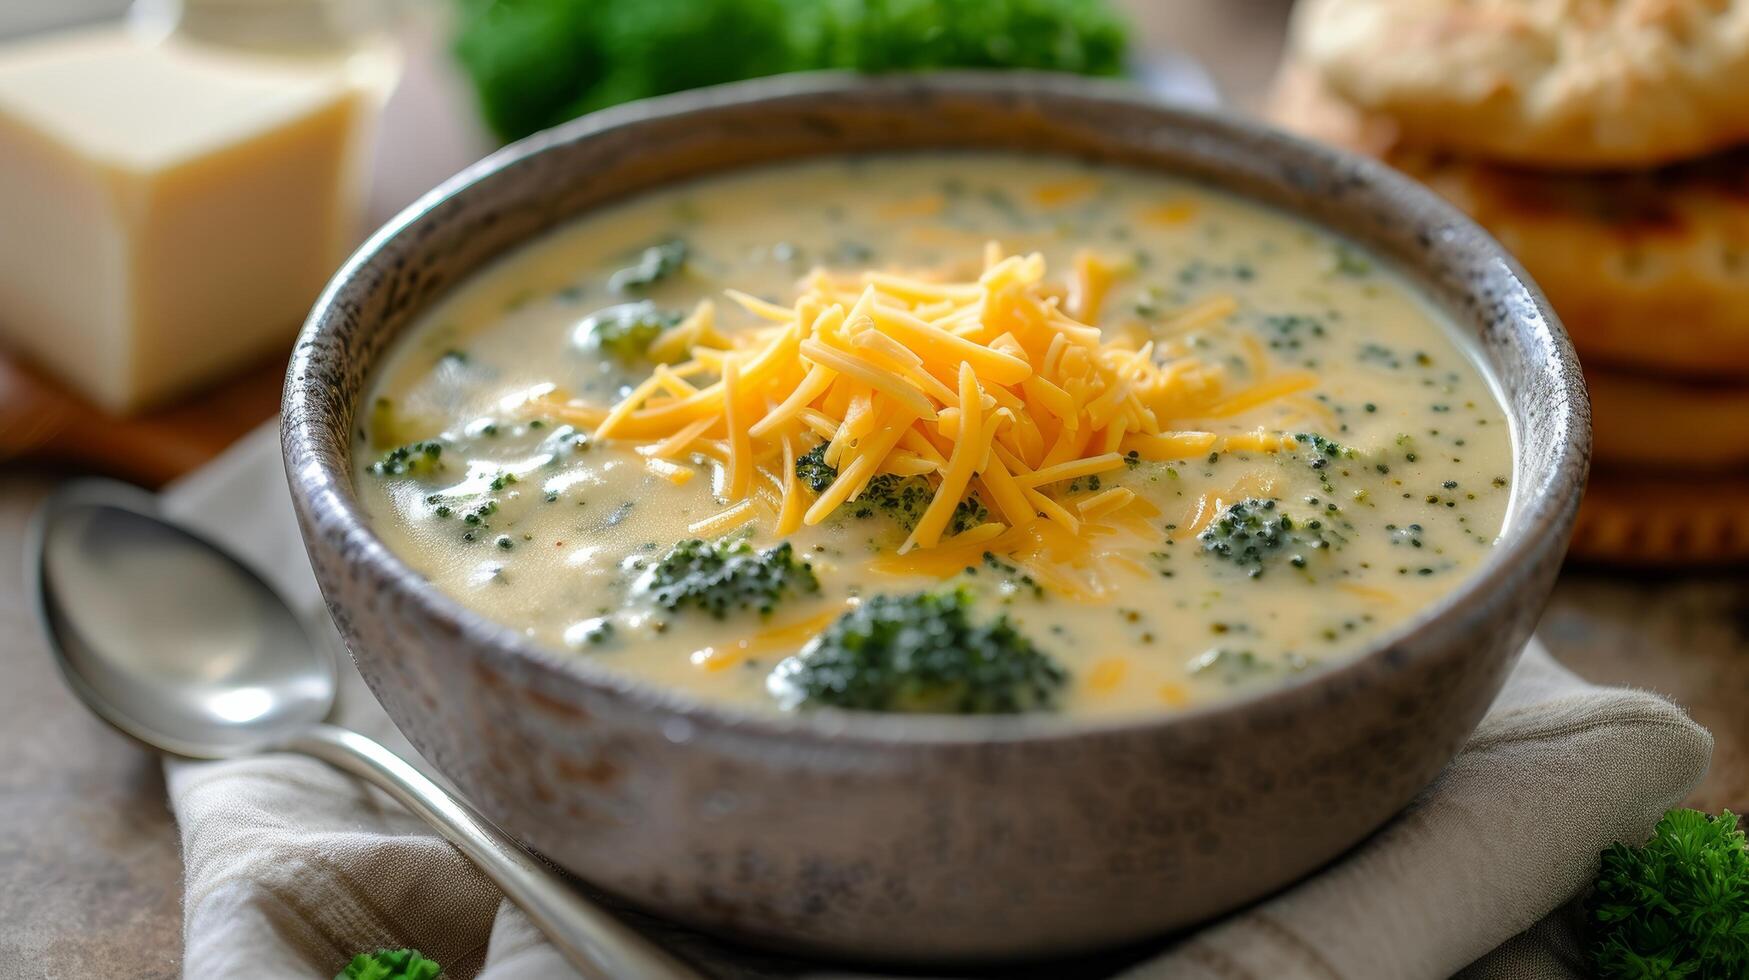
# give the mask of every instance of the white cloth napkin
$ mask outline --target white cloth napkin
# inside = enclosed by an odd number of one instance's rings
[[[1598,851],[1609,841],[1643,839],[1664,809],[1684,797],[1707,769],[1712,739],[1678,707],[1648,692],[1592,686],[1564,670],[1533,642],[1492,709],[1461,753],[1401,816],[1326,870],[1266,901],[1144,955],[1051,966],[1048,976],[1286,980],[1441,978],[1457,973],[1478,980],[1538,980],[1584,976],[1570,914],[1558,912],[1594,875]],[[515,909],[458,854],[386,797],[316,761],[278,755],[210,763],[166,762],[171,803],[180,825],[186,869],[185,977],[249,976],[268,980],[333,976],[355,952],[409,945],[444,964],[451,980],[566,980],[575,976]],[[294,525],[272,427],[253,434],[212,465],[166,491],[166,512],[230,546],[311,617],[322,617],[320,599]],[[823,977],[820,968],[749,953],[635,915],[633,919],[715,976],[736,977]],[[337,719],[416,759],[343,657],[343,689]]]

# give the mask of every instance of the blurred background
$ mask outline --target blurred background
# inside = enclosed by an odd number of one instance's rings
[[[81,711],[61,688],[36,637],[18,573],[26,518],[57,478],[96,471],[155,487],[193,470],[275,413],[289,339],[320,285],[361,237],[449,175],[503,142],[596,108],[662,92],[772,72],[822,67],[880,71],[952,66],[1044,68],[1121,76],[1193,97],[1215,93],[1229,107],[1388,159],[1475,213],[1551,287],[1599,393],[1599,465],[1576,555],[1541,629],[1555,655],[1590,680],[1650,687],[1678,699],[1720,738],[1712,772],[1692,803],[1706,810],[1749,807],[1749,457],[1749,332],[1677,358],[1659,340],[1687,328],[1729,336],[1724,309],[1749,280],[1730,256],[1749,255],[1749,162],[1727,153],[1586,174],[1566,165],[1558,174],[1415,140],[1391,106],[1330,93],[1321,66],[1283,55],[1292,7],[1288,0],[181,0],[0,0],[0,628],[15,639],[0,658],[0,883],[0,920],[35,948],[64,953],[68,975],[177,976],[180,870],[159,772]],[[1546,259],[1596,249],[1602,268],[1636,270],[1624,304],[1661,274],[1716,303],[1684,311],[1681,323],[1648,322],[1631,343],[1584,299],[1608,278]],[[1705,255],[1670,247],[1672,229],[1705,235]],[[1690,209],[1730,220],[1687,230],[1678,220]],[[1690,261],[1722,274],[1696,286]]]

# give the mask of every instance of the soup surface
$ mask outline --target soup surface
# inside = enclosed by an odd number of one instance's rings
[[[1512,461],[1509,426],[1492,390],[1436,310],[1363,250],[1297,220],[1195,183],[1074,163],[972,155],[815,161],[712,178],[596,212],[520,250],[457,290],[402,340],[378,380],[359,432],[357,485],[375,528],[399,555],[462,604],[550,646],[698,696],[776,711],[827,707],[950,712],[1050,710],[1085,714],[1175,710],[1348,656],[1452,590],[1486,558],[1506,517]]]

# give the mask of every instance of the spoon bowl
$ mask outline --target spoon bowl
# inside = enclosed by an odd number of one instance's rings
[[[371,782],[430,824],[494,881],[585,975],[689,980],[698,974],[581,896],[565,879],[463,802],[387,749],[363,735],[327,723],[339,682],[334,659],[272,587],[217,544],[158,516],[155,498],[128,486],[96,481],[70,484],[41,505],[27,542],[26,575],[50,647],[70,687],[99,717],[152,748],[190,758],[215,759],[268,751],[302,752]]]
[[[325,719],[333,707],[338,675],[329,651],[259,575],[209,541],[159,518],[151,496],[120,485],[87,482],[72,484],[43,505],[32,531],[30,577],[40,616],[68,683],[94,711],[117,728],[152,747],[184,757],[210,759],[260,752]]]

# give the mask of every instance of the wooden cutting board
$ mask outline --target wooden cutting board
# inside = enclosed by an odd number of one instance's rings
[[[58,463],[155,488],[206,463],[237,439],[277,413],[285,368],[284,358],[276,357],[172,406],[131,417],[117,417],[102,410],[16,358],[0,353],[0,463],[15,465],[20,462]]]

